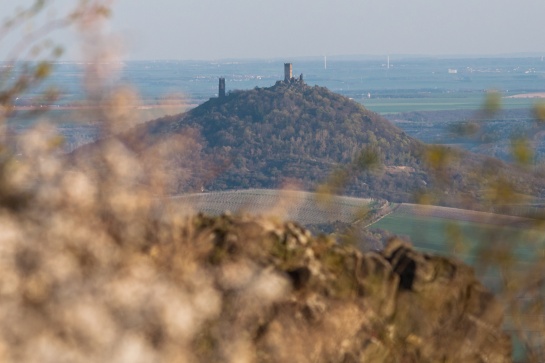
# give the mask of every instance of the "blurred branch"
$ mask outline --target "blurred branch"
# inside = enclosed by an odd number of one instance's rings
[[[112,2],[108,0],[80,0],[75,2],[72,10],[53,18],[47,19],[36,29],[21,36],[7,54],[7,66],[0,69],[0,123],[4,122],[6,118],[13,112],[13,100],[30,89],[35,87],[50,75],[52,71],[52,61],[59,58],[63,52],[63,48],[46,39],[55,32],[76,25],[87,26],[91,25],[98,19],[109,16],[110,12],[109,4]],[[19,27],[40,16],[43,11],[51,6],[52,2],[48,0],[36,0],[32,5],[20,11],[12,17],[5,21],[0,30],[0,43],[9,35],[13,35]],[[57,98],[58,92],[51,92],[47,91],[41,102],[49,103]],[[50,54],[43,54],[43,48],[51,50]],[[39,41],[44,43],[38,45]],[[31,113],[36,111],[31,109]]]
[[[26,22],[24,21],[32,18],[38,14],[44,7],[49,0],[35,0],[34,4],[27,8],[20,11],[12,17],[7,19],[3,24],[0,30],[0,44],[6,36],[17,27],[22,25]]]

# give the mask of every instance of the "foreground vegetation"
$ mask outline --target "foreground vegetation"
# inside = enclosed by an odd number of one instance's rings
[[[537,214],[524,229],[533,233],[526,242],[538,252],[521,255],[525,246],[513,243],[512,236],[495,227],[487,230],[488,243],[477,244],[459,227],[447,225],[446,234],[455,254],[474,247],[480,255],[476,269],[494,274],[496,298],[482,286],[470,268],[455,259],[420,253],[398,238],[391,241],[382,251],[363,253],[352,245],[356,238],[345,238],[338,243],[327,237],[315,237],[295,223],[253,216],[218,216],[188,215],[186,204],[168,202],[172,192],[247,183],[288,183],[316,188],[321,199],[332,202],[334,193],[360,190],[401,200],[449,204],[510,213],[515,203],[542,196],[542,183],[532,168],[532,152],[523,139],[513,143],[514,165],[416,141],[353,102],[319,87],[277,85],[273,88],[233,93],[224,100],[213,100],[187,114],[160,120],[135,130],[126,106],[134,98],[126,88],[115,88],[98,75],[109,74],[100,52],[92,54],[87,76],[89,97],[103,121],[101,132],[104,137],[99,143],[66,157],[60,153],[61,138],[54,129],[42,123],[20,137],[3,134],[0,155],[0,269],[0,360],[8,362],[94,362],[99,361],[164,362],[286,362],[428,361],[507,362],[511,360],[509,337],[500,330],[504,310],[511,334],[520,337],[526,361],[542,361],[543,304],[545,257],[533,237],[541,235],[543,218]],[[23,63],[22,78],[0,84],[1,122],[11,113],[14,97],[39,83],[48,73],[51,63]],[[82,1],[74,18],[82,17],[85,30],[95,15],[108,13],[102,3]],[[28,19],[45,4],[37,0],[35,9],[21,18]],[[317,183],[317,176],[325,178],[326,184]]]

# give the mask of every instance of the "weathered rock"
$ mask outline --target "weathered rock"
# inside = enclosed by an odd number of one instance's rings
[[[352,246],[340,245],[325,237],[313,237],[297,224],[228,216],[216,217],[197,216],[192,222],[195,243],[203,244],[199,262],[207,265],[222,296],[221,314],[207,323],[193,343],[197,358],[203,361],[231,360],[235,355],[242,361],[275,362],[511,362],[511,347],[509,338],[501,330],[503,314],[500,305],[475,277],[471,268],[453,259],[418,252],[402,240],[392,240],[382,252],[362,253]],[[170,249],[166,247],[161,252],[168,254]]]

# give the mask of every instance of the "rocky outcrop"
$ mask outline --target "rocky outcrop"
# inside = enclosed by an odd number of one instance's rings
[[[267,218],[222,216],[214,217],[177,214],[174,206],[146,210],[143,201],[120,190],[111,194],[120,214],[106,213],[99,203],[94,210],[87,199],[70,199],[71,203],[59,203],[55,213],[46,213],[35,207],[19,214],[0,213],[0,221],[3,226],[0,289],[0,362],[76,363],[119,362],[143,363],[156,362],[300,363],[405,362],[510,362],[510,340],[501,332],[502,310],[492,295],[477,281],[470,268],[454,260],[420,253],[401,240],[392,240],[382,252],[362,253],[353,246],[339,244],[327,237],[314,237],[299,225]],[[77,201],[90,209],[88,213],[75,213],[74,205]]]
[[[503,313],[499,304],[475,277],[471,268],[453,259],[417,252],[406,242],[396,239],[391,241],[383,251],[363,253],[348,245],[339,245],[324,237],[312,237],[309,232],[294,224],[227,216],[217,218],[198,216],[192,220],[196,241],[204,249],[199,263],[207,265],[221,296],[221,314],[206,323],[193,343],[197,360],[204,361],[230,360],[236,354],[242,361],[275,362],[511,362],[510,340],[501,330]],[[158,256],[171,254],[166,246],[157,251]]]

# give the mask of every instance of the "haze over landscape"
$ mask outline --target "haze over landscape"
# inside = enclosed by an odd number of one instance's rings
[[[226,362],[230,363],[463,362],[545,362],[545,253],[545,43],[541,41],[545,1],[476,0],[472,2],[307,0],[250,1],[186,0],[21,0],[15,4],[0,0],[0,17],[34,4],[37,8],[0,27],[0,357],[1,362]],[[75,4],[80,11],[69,15]]]

